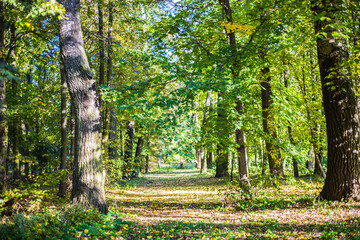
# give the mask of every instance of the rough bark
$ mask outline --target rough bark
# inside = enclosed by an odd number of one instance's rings
[[[67,111],[66,107],[67,99],[67,95],[66,91],[67,91],[65,75],[63,64],[61,64],[61,70],[60,68],[61,74],[61,136],[60,157],[60,170],[66,170],[67,150]],[[67,179],[65,172],[62,172],[62,174],[59,185],[59,191],[58,195],[61,197],[64,197],[66,193],[67,183],[66,179]]]
[[[0,192],[2,192],[6,186],[7,172],[7,168],[6,164],[7,158],[8,132],[8,126],[6,114],[7,107],[6,98],[6,79],[0,75]],[[5,51],[5,18],[4,13],[5,7],[3,1],[0,1],[0,70],[6,65],[5,58],[6,54]]]
[[[66,79],[71,98],[71,103],[74,109],[75,121],[75,138],[74,161],[73,184],[71,199],[74,204],[79,204],[85,207],[93,207],[104,213],[107,212],[104,187],[105,181],[105,173],[102,162],[101,153],[101,123],[96,81],[93,76],[86,56],[83,42],[80,18],[80,0],[58,0],[65,7],[65,18],[60,20],[60,40],[61,54],[63,61],[66,74]]]
[[[320,35],[317,39],[317,50],[323,96],[323,102],[326,121],[328,152],[328,168],[324,186],[320,194],[320,199],[330,200],[345,201],[351,199],[359,200],[359,122],[356,98],[353,84],[353,80],[348,72],[345,62],[349,57],[349,53],[347,47],[347,41],[338,33],[343,33],[341,29],[335,29],[333,24],[340,23],[341,19],[341,2],[336,0],[334,1],[323,0],[312,2],[312,9],[317,15],[322,14],[328,19],[322,21],[319,19],[315,21],[315,32]]]

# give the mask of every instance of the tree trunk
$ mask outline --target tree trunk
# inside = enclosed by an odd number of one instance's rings
[[[96,88],[96,81],[93,77],[85,52],[82,35],[80,19],[80,0],[59,0],[65,9],[65,18],[60,20],[60,48],[66,74],[66,79],[68,86],[74,111],[75,119],[75,142],[74,161],[73,184],[71,200],[75,204],[79,204],[85,207],[93,207],[104,213],[107,212],[104,187],[105,181],[105,173],[102,162],[101,153],[101,123],[99,106]]]
[[[110,87],[113,87],[113,82],[112,78],[113,72],[113,63],[112,59],[113,51],[112,45],[113,37],[113,9],[112,2],[110,2],[108,12],[109,10],[109,18],[108,22],[109,26],[108,35],[108,46],[107,67],[107,82]],[[115,160],[117,157],[117,149],[116,151],[117,143],[117,126],[116,111],[112,108],[110,108],[109,111],[110,116],[109,137],[109,145],[108,150],[110,159]]]
[[[142,161],[142,156],[141,156],[143,148],[144,142],[144,137],[142,136],[141,135],[138,139],[137,145],[135,153],[135,165],[134,167],[135,169],[133,173],[133,177],[137,178],[138,176],[139,178],[139,173],[141,169]]]
[[[323,102],[326,121],[328,152],[328,168],[324,186],[320,194],[321,199],[329,200],[346,201],[350,199],[359,200],[359,171],[360,167],[359,156],[359,122],[357,105],[353,82],[344,63],[348,60],[349,56],[346,39],[342,37],[343,31],[333,27],[336,23],[342,25],[339,21],[342,17],[342,7],[340,1],[332,1],[323,0],[312,2],[312,9],[315,13],[327,17],[322,22],[319,18],[315,23],[315,32],[322,36],[317,38],[317,48],[323,96]]]
[[[237,146],[239,175],[239,179],[241,184],[249,184],[248,175],[247,160],[246,141],[245,132],[243,128],[236,128],[235,134]],[[237,49],[235,31],[228,31],[226,32],[231,52],[232,64],[234,64],[230,67],[232,74],[234,80],[238,75],[239,67],[237,63],[236,55],[237,53]],[[233,23],[232,15],[232,11],[229,0],[219,0],[219,2],[223,7],[223,11],[226,19],[228,23]],[[244,111],[243,104],[239,96],[236,102],[236,110],[239,116],[243,115]],[[240,117],[238,117],[237,121],[240,121]]]
[[[213,156],[212,152],[208,151],[210,152],[207,152],[206,162],[207,162],[206,164],[208,169],[212,169],[213,167]]]
[[[204,150],[202,150],[201,157],[201,166],[200,173],[206,173],[207,171],[207,166],[206,155]]]
[[[223,99],[221,94],[219,93],[217,122],[217,127],[219,139],[219,142],[217,146],[216,170],[215,177],[217,178],[228,177],[229,175],[228,171],[229,157],[229,151],[228,147],[230,139],[229,138],[229,124],[227,119],[225,115],[225,108],[224,99]]]
[[[270,81],[271,83],[271,78],[269,74],[270,71],[268,67],[266,67],[261,70],[263,75],[263,79],[261,82],[261,92],[262,108],[263,130],[265,134],[265,140],[267,159],[268,159],[270,172],[272,175],[279,176],[284,176],[283,170],[283,166],[280,151],[276,144],[277,139],[277,135],[276,130],[274,113],[272,107],[272,93],[271,86]],[[265,57],[264,53],[261,53],[261,58],[264,59]]]
[[[238,157],[238,168],[239,180],[241,184],[249,184],[248,173],[247,161],[246,140],[245,136],[244,129],[240,128],[241,129],[236,129],[236,141],[238,145],[237,149]],[[237,103],[236,109],[239,114],[243,114],[244,112],[243,105],[242,107],[242,102],[239,100]]]
[[[61,64],[61,70],[60,68],[61,74],[61,130],[60,163],[60,170],[66,170],[67,150],[67,110],[66,108],[67,98],[66,89],[67,91],[66,84],[66,78],[64,70],[63,64]],[[59,193],[58,193],[60,197],[64,197],[66,193],[67,179],[65,172],[61,172],[61,177],[59,187]]]
[[[128,122],[127,127],[127,138],[125,144],[124,160],[123,173],[123,178],[125,179],[131,176],[130,175],[130,174],[133,167],[133,150],[134,134],[135,122],[131,120],[131,121]]]
[[[6,114],[7,109],[6,96],[6,78],[0,76],[0,194],[4,190],[6,186],[7,174],[7,163],[6,165],[7,157],[8,135],[8,126]],[[5,14],[4,16],[5,7],[4,2],[0,0],[0,69],[4,68],[6,63],[5,60],[6,53],[5,50]]]
[[[292,156],[292,161],[294,177],[299,177],[298,163],[296,157],[294,156]],[[295,142],[293,137],[292,126],[291,122],[289,120],[288,122],[288,134],[290,142],[293,147],[295,147]],[[285,71],[283,72],[284,76],[284,84],[285,88],[288,88],[288,71]],[[287,95],[286,99],[288,103],[289,101],[289,97]]]

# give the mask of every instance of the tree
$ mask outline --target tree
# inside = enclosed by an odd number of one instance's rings
[[[63,61],[66,74],[66,78],[71,98],[71,103],[74,107],[75,123],[75,141],[74,164],[72,199],[73,203],[88,207],[93,207],[104,213],[107,212],[104,187],[105,178],[101,155],[101,129],[100,114],[98,96],[96,90],[97,85],[90,68],[84,48],[80,19],[80,0],[59,0],[65,9],[65,16],[60,21],[60,40],[61,54]]]
[[[64,170],[66,169],[67,149],[67,111],[66,105],[67,101],[66,86],[66,78],[64,70],[63,64],[61,64],[60,75],[61,73],[61,131],[60,129],[61,135],[60,157],[60,170]],[[59,196],[64,197],[66,192],[66,176],[64,172],[63,171],[59,186]]]
[[[349,59],[348,43],[344,36],[344,32],[340,25],[343,20],[341,1],[335,0],[333,1],[325,0],[319,1],[312,1],[312,9],[315,14],[315,30],[317,38],[317,50],[323,96],[323,101],[326,120],[327,139],[328,147],[328,168],[324,186],[320,194],[320,198],[328,200],[335,200],[339,201],[352,199],[359,200],[360,187],[359,176],[360,165],[359,158],[359,123],[357,103],[352,79],[345,62]]]
[[[6,115],[7,104],[6,103],[6,79],[3,75],[3,71],[6,71],[5,67],[6,65],[5,57],[6,59],[5,46],[5,6],[3,1],[0,1],[0,68],[1,72],[0,79],[0,192],[5,188],[6,180],[6,163],[7,155],[8,127]]]

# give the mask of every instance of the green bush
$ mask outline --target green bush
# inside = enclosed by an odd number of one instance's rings
[[[42,239],[74,239],[82,237],[93,237],[101,239],[109,238],[109,236],[116,236],[115,230],[121,228],[122,220],[109,215],[102,215],[99,211],[92,209],[84,209],[80,207],[69,207],[62,210],[46,211],[33,214],[27,216],[23,213],[15,214],[6,220],[0,227],[0,239],[27,239],[31,240]]]

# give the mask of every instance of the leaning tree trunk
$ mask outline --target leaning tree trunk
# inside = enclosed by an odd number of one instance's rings
[[[347,40],[343,37],[344,31],[334,28],[334,26],[341,26],[341,11],[342,7],[339,0],[332,1],[322,0],[312,2],[312,9],[316,14],[327,17],[325,20],[318,19],[315,23],[315,32],[321,36],[317,38],[317,48],[322,88],[324,109],[326,120],[328,151],[328,168],[324,186],[320,194],[320,198],[327,200],[335,200],[339,201],[352,199],[359,200],[359,171],[360,167],[359,156],[359,123],[357,103],[352,79],[347,70],[346,62],[349,58],[349,53],[347,47]]]
[[[6,115],[7,106],[6,99],[6,78],[0,75],[0,192],[2,192],[6,185],[6,172],[7,174],[6,167],[7,169],[6,162],[7,157],[8,135],[8,125]],[[5,63],[5,54],[6,56],[5,47],[5,20],[4,11],[5,9],[4,2],[0,0],[0,69],[4,67]]]
[[[101,159],[101,128],[99,104],[96,89],[97,85],[92,73],[86,56],[83,42],[80,18],[80,0],[59,0],[66,10],[64,18],[60,20],[60,40],[61,54],[63,61],[66,74],[66,78],[71,98],[71,103],[74,109],[75,121],[75,139],[74,162],[72,200],[74,204],[79,204],[85,207],[94,207],[105,213],[107,212],[104,187],[105,181],[105,173]]]

